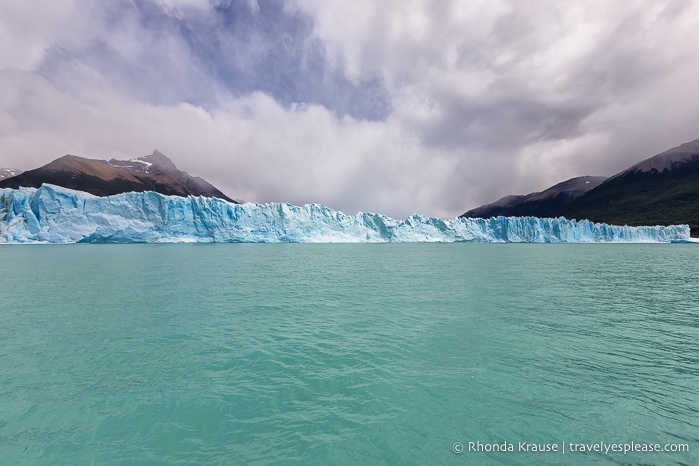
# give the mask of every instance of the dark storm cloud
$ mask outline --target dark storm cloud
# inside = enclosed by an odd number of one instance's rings
[[[451,149],[467,146],[474,149],[500,151],[515,148],[534,141],[553,140],[579,135],[581,121],[596,109],[590,102],[580,102],[548,103],[516,96],[511,96],[506,98],[483,101],[453,99],[444,101],[440,118],[414,129],[421,133],[423,141],[429,146],[444,146]]]
[[[556,77],[558,82],[542,92],[542,84],[534,80],[546,78],[535,73],[522,76],[516,69],[542,45],[538,29],[522,15],[523,5],[495,22],[493,28],[483,41],[459,46],[459,64],[465,68],[485,68],[493,77],[491,83],[476,96],[462,97],[453,88],[432,90],[431,96],[440,111],[437,119],[427,122],[418,121],[415,128],[428,145],[444,145],[450,147],[468,147],[501,151],[510,148],[518,148],[535,141],[557,140],[580,136],[582,122],[589,116],[613,102],[618,103],[633,99],[665,74],[673,64],[666,50],[656,48],[652,42],[644,39],[643,17],[636,12],[625,15],[619,24],[593,38],[597,44]],[[499,65],[491,58],[497,51],[513,46],[516,53],[506,64]],[[676,5],[668,19],[674,18],[684,10]]]

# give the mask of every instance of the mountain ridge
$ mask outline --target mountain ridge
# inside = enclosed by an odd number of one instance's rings
[[[550,201],[547,206],[546,216],[581,220],[586,219],[594,222],[628,226],[688,224],[694,237],[699,237],[699,139],[682,144],[645,159],[610,177],[583,193],[556,206]],[[542,212],[541,206],[533,201],[537,193],[526,195],[511,195],[471,210],[462,215],[467,217],[492,215],[541,216]],[[539,193],[554,192],[559,185],[584,177],[578,177],[553,186]]]
[[[68,154],[34,170],[29,170],[7,178],[0,180],[0,188],[11,188],[16,189],[21,186],[37,188],[46,183],[81,191],[100,196],[107,196],[130,192],[154,191],[165,195],[196,196],[216,197],[234,203],[238,203],[202,178],[192,176],[178,169],[170,159],[156,149],[152,154],[127,160],[109,160],[91,159]]]
[[[461,217],[470,218],[487,218],[495,216],[522,216],[551,217],[556,210],[562,206],[583,195],[600,184],[607,178],[602,176],[591,176],[587,175],[569,179],[552,186],[545,190],[524,195],[511,195],[503,197],[492,203],[483,205],[465,212]]]
[[[654,225],[688,224],[694,237],[699,236],[699,139],[683,144],[646,159],[613,176],[592,191],[558,210],[554,213],[567,218],[588,219],[597,222],[632,225]]]

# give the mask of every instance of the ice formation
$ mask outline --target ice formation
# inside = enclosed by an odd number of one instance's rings
[[[639,242],[680,242],[689,240],[690,231],[688,225],[634,227],[599,224],[562,218],[504,217],[485,219],[459,219],[447,220],[415,214],[401,221],[378,214],[362,213],[353,216],[338,212],[319,204],[311,204],[300,207],[284,203],[236,205],[216,198],[166,196],[154,192],[128,193],[103,197],[46,184],[40,188],[0,189],[0,243],[74,243],[83,242],[106,243],[192,242],[293,242],[308,243],[331,242]]]

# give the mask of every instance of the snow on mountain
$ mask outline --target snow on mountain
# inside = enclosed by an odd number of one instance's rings
[[[614,226],[589,222],[529,217],[501,217],[486,219],[460,218],[445,220],[415,214],[401,221],[378,214],[364,213],[351,216],[318,204],[311,204],[300,207],[283,203],[237,205],[217,198],[168,196],[152,192],[134,192],[102,197],[46,184],[40,188],[0,189],[0,243],[70,243],[85,242],[108,243],[181,242],[510,242],[672,242],[689,240],[689,227],[685,225],[636,227]]]
[[[0,180],[7,178],[13,177],[23,173],[23,172],[24,171],[15,169],[9,168],[0,168]]]

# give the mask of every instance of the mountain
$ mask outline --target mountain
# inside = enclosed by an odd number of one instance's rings
[[[202,178],[191,176],[187,173],[179,170],[169,158],[156,150],[151,155],[127,160],[112,159],[108,161],[84,158],[71,155],[61,157],[42,167],[0,180],[0,188],[39,187],[46,183],[86,192],[99,196],[106,196],[129,192],[154,191],[165,195],[217,197],[230,202],[236,202]]]
[[[0,180],[1,180],[18,175],[22,173],[22,172],[23,171],[10,168],[0,168]]]
[[[640,162],[610,178],[592,191],[557,210],[555,214],[567,217],[621,225],[656,225],[689,224],[693,235],[699,235],[699,138]]]
[[[555,217],[554,212],[585,194],[592,189],[600,185],[607,178],[599,176],[581,176],[559,183],[541,192],[537,192],[526,195],[512,195],[504,197],[492,203],[481,206],[465,213],[460,217],[473,218],[487,218],[501,216],[531,216],[543,218],[548,217]]]
[[[665,227],[658,226],[642,227],[612,226],[554,218],[543,219],[528,217],[477,219],[460,218],[445,220],[415,214],[401,221],[378,214],[362,213],[353,216],[338,212],[319,204],[309,204],[302,207],[280,203],[235,205],[216,198],[198,197],[167,197],[154,192],[126,193],[108,197],[98,197],[81,192],[46,184],[38,189],[0,189],[0,243],[24,243],[28,242],[71,243],[231,242],[366,243],[447,242],[500,242],[689,242],[689,229],[686,225]]]

